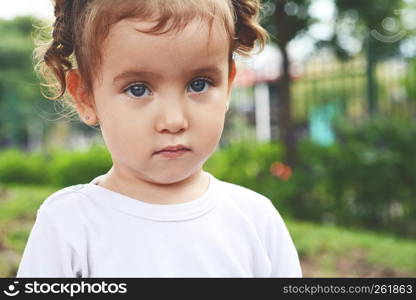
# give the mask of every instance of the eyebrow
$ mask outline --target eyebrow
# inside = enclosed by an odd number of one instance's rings
[[[163,75],[157,73],[146,71],[131,70],[127,70],[127,71],[122,72],[116,76],[113,80],[113,84],[115,84],[119,81],[130,78],[137,77],[145,77],[149,78],[162,79]],[[221,76],[222,72],[220,68],[216,66],[208,66],[210,67],[205,67],[191,70],[189,73],[193,75],[195,75],[199,73],[211,74],[215,76]]]

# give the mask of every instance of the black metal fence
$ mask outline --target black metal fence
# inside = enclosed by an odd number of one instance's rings
[[[395,115],[409,119],[416,117],[416,57],[395,56],[375,63],[369,71],[369,63],[365,56],[360,55],[346,61],[341,61],[325,52],[320,52],[309,60],[300,76],[294,79],[292,86],[294,120],[301,122],[313,118],[314,113],[319,110],[335,116],[341,114],[352,121],[370,115],[378,114],[383,115]]]

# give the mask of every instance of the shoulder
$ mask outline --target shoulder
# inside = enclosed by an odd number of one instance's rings
[[[77,249],[81,240],[85,240],[85,229],[90,226],[92,217],[96,214],[94,199],[87,194],[83,193],[80,189],[83,185],[75,185],[73,186],[65,187],[49,195],[42,203],[37,211],[36,222],[39,223],[44,223],[51,227],[61,238],[65,239],[68,244]]]
[[[74,211],[79,209],[80,202],[88,201],[88,197],[79,191],[84,185],[73,185],[61,189],[53,193],[46,198],[41,205],[38,210],[38,212],[44,212],[51,216],[53,216],[56,218],[66,218]]]
[[[264,246],[270,256],[276,256],[291,259],[296,266],[296,251],[285,223],[281,215],[278,210],[269,198],[257,192],[242,186],[222,181],[221,182],[223,193],[226,193],[232,204],[235,204],[233,208],[237,208],[246,219],[248,221],[252,224]]]
[[[270,199],[264,195],[257,192],[246,187],[224,181],[219,180],[219,184],[223,193],[225,193],[232,202],[247,214],[254,218],[263,218],[266,216],[274,216],[278,215],[277,210]]]

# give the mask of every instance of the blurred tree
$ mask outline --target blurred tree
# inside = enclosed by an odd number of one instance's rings
[[[373,36],[373,46],[378,49],[374,54],[379,58],[388,57],[397,53],[398,47],[403,33],[400,28],[400,11],[404,4],[402,0],[388,0],[372,1],[350,0],[333,0],[337,10],[336,20],[332,38],[326,41],[319,41],[317,46],[328,46],[333,49],[340,59],[346,59],[355,54],[349,47],[351,37],[363,46],[367,46],[368,37]]]
[[[29,140],[30,132],[39,128],[43,127],[42,121],[39,115],[39,111],[48,112],[53,113],[53,107],[52,102],[41,98],[40,87],[33,68],[32,55],[34,44],[32,37],[32,33],[35,25],[45,25],[39,20],[29,16],[24,16],[9,20],[0,20],[0,35],[1,39],[0,48],[0,146],[14,146],[22,148],[27,148]]]
[[[379,59],[393,55],[397,53],[400,41],[391,38],[398,33],[386,33],[386,29],[395,30],[393,24],[398,17],[403,0],[364,1],[360,0],[333,0],[337,10],[336,25],[332,38],[326,41],[317,41],[318,47],[329,46],[342,59],[347,59],[351,54],[344,35],[347,31],[360,42],[364,42],[369,55],[369,86],[373,85],[372,78],[372,65]],[[277,84],[277,107],[279,136],[286,146],[286,162],[293,167],[297,161],[296,141],[293,128],[290,86],[291,86],[290,61],[287,49],[290,42],[299,35],[307,32],[310,26],[317,21],[308,13],[313,0],[263,0],[263,25],[271,35],[271,41],[277,45],[282,55],[281,77]],[[377,32],[386,36],[385,40],[373,38]],[[371,93],[376,88],[369,88],[369,98],[375,98]],[[373,35],[369,34],[373,29]]]
[[[293,0],[289,1],[283,0],[264,0],[263,5],[264,9],[263,24],[271,36],[271,41],[277,45],[282,55],[281,76],[276,84],[277,86],[277,101],[274,102],[277,106],[279,137],[285,144],[286,151],[286,155],[285,159],[288,165],[295,166],[297,161],[296,141],[293,126],[290,88],[292,80],[290,73],[290,61],[288,53],[288,43],[301,33],[306,32],[308,28],[315,20],[310,16],[308,12],[311,0]]]
[[[32,29],[32,20],[28,17],[19,17],[10,21],[0,20],[0,34],[1,38],[0,49],[0,125],[1,128],[0,137],[1,145],[24,146],[27,142],[27,131],[25,111],[29,101],[34,99],[38,94],[34,88],[35,78],[32,69],[31,55],[33,47],[30,37],[30,33]]]
[[[378,61],[392,56],[398,54],[400,44],[405,34],[401,27],[401,9],[403,6],[403,0],[386,0],[372,1],[350,0],[333,0],[337,7],[336,28],[331,39],[325,42],[321,42],[319,46],[328,46],[334,50],[338,57],[345,60],[354,54],[349,51],[345,36],[346,34],[351,36],[361,43],[367,58],[367,99],[370,114],[373,115],[377,112],[377,84],[374,73],[375,68]]]
[[[290,61],[288,53],[288,46],[291,41],[301,34],[306,33],[311,25],[317,21],[309,13],[309,8],[314,0],[262,0],[263,12],[262,21],[264,26],[271,35],[271,41],[277,45],[280,50],[282,57],[281,76],[276,84],[277,98],[274,102],[277,106],[279,137],[284,142],[286,155],[285,160],[289,166],[295,167],[298,161],[297,146],[292,117],[291,96],[291,88]],[[376,97],[373,76],[373,67],[376,57],[387,57],[397,52],[397,41],[387,43],[379,40],[371,39],[370,29],[384,31],[387,24],[385,18],[393,18],[396,11],[400,7],[402,0],[363,1],[359,0],[333,0],[337,10],[336,25],[333,36],[329,41],[317,41],[317,46],[330,46],[338,56],[345,59],[349,57],[350,52],[344,38],[343,34],[347,31],[359,41],[368,41],[368,48],[377,50],[377,54],[369,53],[369,59],[368,78],[370,107],[375,106],[374,99]],[[304,207],[302,197],[295,197],[294,204],[300,213]]]
[[[263,25],[270,34],[272,42],[278,46],[282,56],[281,74],[279,80],[275,83],[277,94],[277,101],[271,101],[276,104],[277,118],[279,134],[279,138],[283,143],[285,148],[284,152],[285,156],[284,160],[289,167],[294,168],[297,164],[298,159],[297,148],[297,144],[292,116],[291,93],[291,88],[292,78],[290,72],[290,61],[288,53],[288,46],[291,41],[300,34],[306,32],[311,24],[317,21],[309,15],[309,9],[312,0],[263,0],[263,16],[262,14]],[[299,194],[294,196],[291,202],[294,208],[295,213],[295,217],[302,218],[305,211],[305,199]]]

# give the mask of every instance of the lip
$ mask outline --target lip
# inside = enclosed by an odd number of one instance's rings
[[[176,158],[180,157],[189,152],[191,151],[186,149],[180,149],[182,150],[170,151],[160,151],[155,154],[158,154],[162,156],[162,157],[169,158]]]
[[[164,153],[168,153],[166,152],[172,153],[176,153],[189,151],[191,149],[181,144],[177,144],[179,145],[172,145],[165,147],[162,149],[155,152],[155,154]]]

